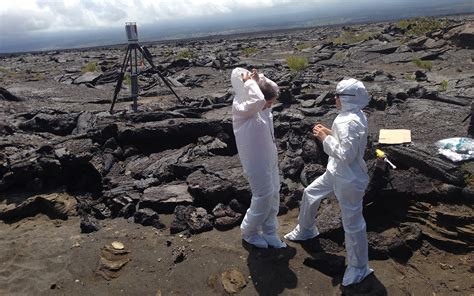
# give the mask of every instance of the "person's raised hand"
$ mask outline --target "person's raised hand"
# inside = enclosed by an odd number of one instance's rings
[[[323,126],[324,125],[318,124],[316,125],[315,125],[312,131],[313,135],[322,142],[323,142],[328,135],[326,131],[328,129]]]
[[[319,129],[323,131],[328,135],[330,135],[332,133],[330,129],[326,127],[322,124],[316,124],[314,128],[313,129],[317,127]]]
[[[251,79],[252,79],[258,82],[259,80],[259,75],[257,69],[254,68],[254,70],[253,68],[250,75]]]

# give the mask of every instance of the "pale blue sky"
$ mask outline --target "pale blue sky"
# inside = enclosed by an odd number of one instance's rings
[[[474,0],[283,0],[95,0],[5,0],[0,3],[0,53],[39,50],[43,50],[116,44],[126,42],[124,31],[125,22],[137,22],[140,41],[153,41],[165,39],[174,39],[277,29],[357,22],[382,21],[421,16],[442,15],[456,13],[474,13]]]
[[[0,8],[0,34],[34,31],[64,31],[88,29],[101,27],[103,28],[123,26],[125,21],[136,21],[143,25],[157,22],[181,20],[199,17],[210,19],[221,16],[233,16],[257,11],[263,14],[270,12],[274,13],[304,10],[309,7],[315,11],[323,11],[328,8],[335,7],[360,9],[377,6],[390,8],[423,3],[430,4],[434,0],[360,0],[356,1],[344,0],[231,0],[12,0],[2,1]],[[438,0],[434,2],[444,2],[449,3],[453,0]]]

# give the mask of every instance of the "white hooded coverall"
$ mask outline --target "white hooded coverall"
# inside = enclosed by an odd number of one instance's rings
[[[332,135],[328,135],[323,142],[324,151],[329,155],[329,159],[326,172],[305,188],[300,207],[298,226],[301,232],[314,237],[319,233],[316,226],[316,216],[321,200],[334,191],[341,209],[342,221],[345,234],[345,244],[347,253],[348,265],[343,278],[342,286],[361,282],[366,276],[374,271],[368,267],[368,248],[366,228],[366,224],[362,214],[363,206],[363,197],[369,181],[366,164],[363,158],[367,142],[368,123],[365,114],[360,110],[368,104],[368,94],[362,82],[354,79],[348,79],[340,82],[336,88],[336,94],[340,94],[341,109],[332,126]],[[348,94],[354,96],[347,96],[343,94]]]
[[[278,169],[278,156],[274,136],[273,118],[270,107],[262,110],[266,102],[263,94],[255,80],[250,79],[243,83],[241,74],[249,71],[242,68],[237,68],[232,71],[231,80],[232,86],[235,92],[232,109],[233,119],[233,127],[238,153],[244,172],[248,179],[252,193],[251,205],[246,214],[241,225],[241,231],[244,236],[250,236],[257,235],[260,231],[264,234],[275,235],[278,226],[277,215],[279,208],[279,201],[280,181]],[[260,74],[260,79],[264,79],[278,92],[278,85]]]

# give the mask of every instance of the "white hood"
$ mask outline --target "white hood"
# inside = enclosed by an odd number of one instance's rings
[[[352,78],[348,78],[350,79],[345,79],[338,83],[336,89],[336,94],[340,94],[341,107],[341,111],[358,110],[363,109],[369,103],[369,98],[367,90],[362,82]]]
[[[250,72],[246,69],[242,68],[236,68],[232,71],[231,78],[231,82],[233,89],[235,93],[235,100],[240,101],[248,96],[247,91],[244,87],[244,83],[242,80],[241,74],[248,72]]]

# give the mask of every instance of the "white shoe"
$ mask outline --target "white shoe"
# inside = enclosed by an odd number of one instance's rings
[[[242,239],[248,243],[258,248],[262,248],[263,249],[268,248],[268,244],[267,242],[261,235],[257,234],[252,234],[254,235],[242,235]]]
[[[285,239],[292,241],[302,241],[306,240],[311,239],[319,235],[319,231],[316,229],[309,230],[305,229],[302,229],[298,224],[294,229],[294,230],[284,236]]]
[[[262,235],[264,239],[268,244],[270,247],[277,248],[285,248],[288,246],[276,235],[272,235],[264,234]]]

